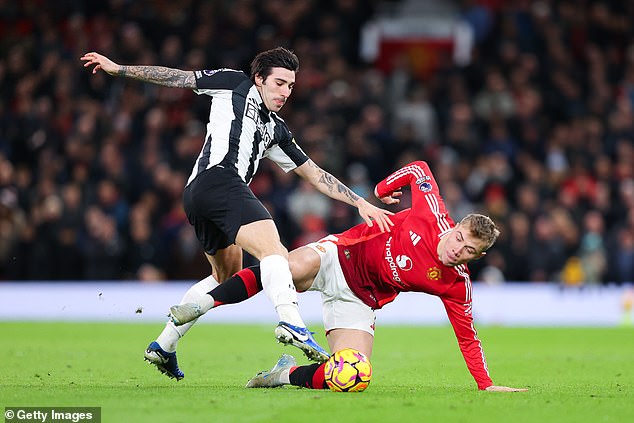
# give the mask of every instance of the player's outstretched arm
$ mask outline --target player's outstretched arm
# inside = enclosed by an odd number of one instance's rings
[[[525,388],[515,388],[503,386],[497,386],[493,385],[486,388],[485,389],[486,391],[495,392],[525,392],[529,390]]]
[[[97,71],[102,70],[111,75],[127,77],[164,86],[186,88],[196,88],[194,72],[159,66],[134,66],[120,65],[114,62],[105,56],[95,52],[90,52],[85,54],[81,58],[86,68],[94,65],[92,72],[94,75]]]
[[[295,172],[303,178],[310,182],[316,189],[332,198],[357,207],[359,214],[370,227],[376,223],[382,232],[389,232],[393,223],[389,217],[393,212],[376,207],[357,195],[349,188],[329,173],[322,169],[311,160],[308,161],[296,168]]]
[[[447,214],[437,184],[427,163],[420,160],[408,164],[402,167],[388,176],[376,185],[374,192],[375,196],[385,204],[395,204],[400,201],[398,197],[401,195],[401,187],[410,186],[412,197],[412,203],[411,208],[415,211],[425,210],[429,209],[431,203],[435,204],[433,212],[438,215]],[[431,200],[430,196],[437,197]]]

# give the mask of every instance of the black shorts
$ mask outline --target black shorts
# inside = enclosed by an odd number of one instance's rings
[[[246,184],[233,169],[228,169],[216,166],[201,173],[184,189],[183,199],[184,209],[189,221],[194,227],[196,235],[206,253],[214,256],[218,250],[234,244],[239,228],[244,225],[261,220],[272,219],[271,215]]]

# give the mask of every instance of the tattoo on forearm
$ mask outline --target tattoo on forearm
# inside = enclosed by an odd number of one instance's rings
[[[325,171],[321,170],[321,176],[318,183],[325,185],[330,193],[335,192],[335,191],[341,193],[346,197],[353,203],[359,199],[359,196],[357,195],[346,186],[334,177]]]
[[[195,80],[193,72],[159,66],[121,66],[120,75],[143,81],[150,82],[161,85],[170,87],[191,88],[195,88]]]

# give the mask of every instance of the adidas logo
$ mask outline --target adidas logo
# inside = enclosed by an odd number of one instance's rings
[[[411,240],[415,247],[420,240],[421,238],[421,236],[417,234],[410,230],[409,232]]]

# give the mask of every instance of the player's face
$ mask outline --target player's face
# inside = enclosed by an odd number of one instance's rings
[[[443,264],[451,267],[466,263],[473,260],[482,257],[485,253],[481,251],[484,249],[484,243],[471,235],[468,229],[458,224],[452,231],[447,234],[444,242],[439,245],[439,257]]]
[[[265,79],[256,74],[255,80],[256,86],[263,100],[265,106],[269,111],[278,112],[285,103],[290,95],[295,84],[295,72],[282,67],[274,67],[271,74]]]

